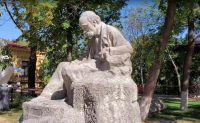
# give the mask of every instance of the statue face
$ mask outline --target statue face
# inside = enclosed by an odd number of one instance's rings
[[[91,38],[96,35],[96,30],[97,30],[95,21],[93,25],[87,20],[86,19],[88,18],[83,18],[85,19],[81,19],[79,22],[80,27],[81,26],[84,31],[84,33],[86,37]]]

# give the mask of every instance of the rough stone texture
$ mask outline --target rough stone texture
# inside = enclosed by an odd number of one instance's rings
[[[137,100],[137,86],[131,78],[132,66],[130,59],[133,50],[130,44],[117,29],[102,22],[101,23],[100,17],[93,12],[87,11],[80,15],[79,25],[83,28],[85,35],[91,39],[88,45],[88,52],[80,58],[71,62],[61,62],[58,66],[52,77],[40,96],[28,102],[23,104],[23,122],[26,123],[37,122],[38,123],[49,122],[82,123],[140,123],[141,121],[139,106]],[[59,101],[65,99],[66,103]]]
[[[150,108],[149,113],[152,113],[161,111],[166,109],[167,107],[167,106],[162,100],[157,97],[158,96],[153,95],[153,96]]]
[[[48,100],[42,101],[42,100],[38,102],[27,102],[23,103],[23,122],[21,123],[84,123],[84,121],[83,112],[81,112],[73,108],[69,105],[63,100]]]
[[[141,122],[140,118],[140,114],[137,112],[140,112],[137,100],[137,87],[134,82],[130,79],[124,78],[113,78],[113,80],[109,80],[105,81],[105,79],[102,79],[102,81],[97,81],[87,80],[83,82],[75,83],[73,83],[74,90],[73,107],[76,109],[80,109],[84,111],[85,117],[85,122],[88,123],[139,123]],[[80,95],[81,92],[84,95]],[[123,82],[120,80],[124,80]]]
[[[116,77],[111,79],[106,80],[103,78],[96,78],[94,82],[89,78],[82,82],[74,82],[72,86],[73,94],[73,108],[69,105],[63,100],[44,100],[27,102],[23,103],[23,123],[35,123],[37,120],[37,123],[55,123],[63,123],[61,122],[68,123],[126,123],[141,123],[139,106],[137,100],[137,87],[131,78],[118,78]],[[100,74],[102,73],[97,73]]]
[[[0,86],[0,110],[8,110],[9,108],[9,94],[10,88],[8,87],[4,87]]]

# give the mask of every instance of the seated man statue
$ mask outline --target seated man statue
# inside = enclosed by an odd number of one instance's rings
[[[131,54],[133,51],[132,47],[130,44],[115,27],[106,24],[101,21],[100,17],[91,11],[86,11],[80,15],[79,24],[82,28],[86,37],[90,38],[87,51],[83,56],[71,62],[63,62],[59,64],[57,68],[52,77],[40,96],[39,95],[38,99],[48,99],[53,100],[62,99],[67,97],[68,104],[72,105],[72,95],[73,97],[71,86],[73,82],[81,82],[90,76],[94,73],[99,72],[99,74],[103,73],[108,72],[112,75],[115,76],[121,75],[126,76],[126,75],[130,77],[132,69],[130,58]]]

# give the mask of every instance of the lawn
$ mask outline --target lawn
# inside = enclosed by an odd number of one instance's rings
[[[8,111],[0,111],[0,123],[17,123],[22,114],[22,108],[20,107],[16,108],[13,108]]]
[[[11,102],[10,102],[9,106],[10,110],[6,111],[0,111],[0,123],[18,123],[18,121],[22,114],[22,103],[26,101],[30,101],[33,97],[25,96],[21,96],[21,94],[15,93],[16,94],[11,94],[11,95],[14,100]]]
[[[167,109],[159,113],[155,113],[151,115],[150,116],[150,120],[151,118],[164,119],[172,121],[177,121],[181,122],[186,121],[196,122],[200,122],[200,102],[198,101],[188,101],[188,109],[189,110],[185,111],[180,110],[180,100],[174,99],[163,99],[163,100],[167,105],[168,106]]]

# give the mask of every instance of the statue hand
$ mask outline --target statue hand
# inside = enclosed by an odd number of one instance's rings
[[[110,53],[110,49],[111,48],[107,47],[105,48],[99,53],[100,57],[100,60],[103,61],[104,61],[109,57]]]

